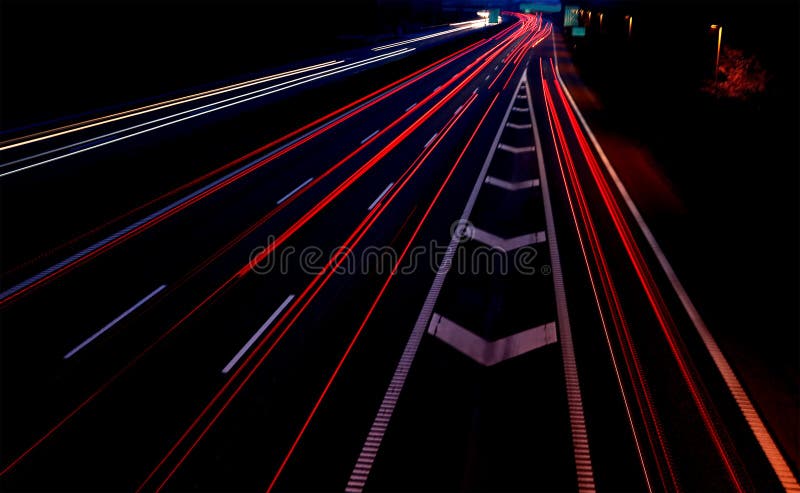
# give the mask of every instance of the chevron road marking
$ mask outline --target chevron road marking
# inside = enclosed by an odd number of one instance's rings
[[[498,149],[508,151],[517,154],[524,152],[535,152],[535,146],[528,146],[518,147],[512,146],[505,144],[501,143],[498,145]]]
[[[485,183],[499,187],[511,191],[515,191],[539,186],[540,182],[539,179],[533,179],[515,182],[510,182],[490,176],[486,176]]]
[[[542,243],[546,241],[546,235],[544,231],[523,235],[508,239],[502,238],[473,226],[468,228],[466,233],[470,238],[490,246],[507,252],[518,248],[532,244]]]
[[[438,314],[434,313],[428,328],[428,332],[484,366],[491,366],[506,360],[529,352],[541,347],[557,342],[557,334],[555,322],[532,328],[495,341],[488,341],[481,337]]]

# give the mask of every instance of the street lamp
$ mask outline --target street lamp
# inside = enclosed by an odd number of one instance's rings
[[[625,18],[628,22],[628,39],[630,39],[632,34],[632,16],[630,15],[626,15]]]
[[[718,81],[718,75],[720,56],[721,45],[722,31],[722,25],[713,24],[710,26],[712,30],[716,29],[718,34],[716,55],[715,64],[714,75],[714,79],[715,85]]]

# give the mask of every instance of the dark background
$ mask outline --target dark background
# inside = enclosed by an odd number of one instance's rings
[[[376,42],[411,31],[460,19],[458,13],[443,13],[437,1],[417,0],[302,0],[113,0],[2,0],[0,29],[2,52],[2,130],[145,98],[153,98],[207,84],[215,85],[224,80],[241,80],[287,63]]]

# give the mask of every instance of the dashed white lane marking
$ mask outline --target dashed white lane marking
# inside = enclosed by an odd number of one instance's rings
[[[528,112],[528,108],[526,107],[513,107],[512,110],[516,112]]]
[[[280,199],[277,202],[278,206],[280,204],[289,198],[294,194],[313,180],[313,177],[311,177],[298,186]]]
[[[114,319],[64,355],[63,359],[68,359],[92,342],[127,316],[152,298],[165,288],[167,285],[161,285]]]
[[[511,358],[516,357],[557,341],[556,327],[554,322],[522,331],[495,341],[489,341],[466,329],[438,314],[434,314],[428,328],[428,332],[477,362],[485,366],[491,366]]]
[[[546,228],[549,239],[548,243],[551,260],[552,275],[556,297],[557,321],[561,346],[570,423],[576,467],[577,485],[579,493],[591,493],[595,491],[595,486],[579,378],[566,299],[564,282],[557,241],[550,195],[542,153],[537,153],[539,173],[545,210]],[[531,101],[530,86],[526,82],[526,90],[529,112],[532,123],[532,130],[536,146],[541,147],[539,131]],[[522,78],[527,81],[527,69]]]
[[[367,209],[371,211],[380,201],[386,194],[390,189],[394,183],[395,182],[390,182],[381,193],[371,204]]]
[[[438,136],[438,132],[434,134],[424,146],[424,148],[427,148],[434,140]]]
[[[414,108],[418,103],[419,102],[414,102],[407,108],[406,109],[404,112],[407,112]]]
[[[362,144],[362,145],[374,136],[381,130],[379,129],[373,132],[361,141],[360,144]]]
[[[369,432],[377,439],[372,442],[376,450],[367,450],[368,443],[363,446],[345,490],[349,493],[362,493],[366,481],[354,478],[352,474],[368,476],[374,462],[375,456],[384,436],[388,420],[392,415],[416,354],[418,348],[433,313],[433,309],[461,239],[459,235],[454,234],[449,244],[425,301],[399,361]],[[512,98],[491,146],[460,219],[463,224],[471,213],[481,187],[484,181],[504,128],[504,124],[508,119],[514,99]],[[516,91],[518,91],[524,77],[519,82]]]
[[[508,239],[502,238],[479,228],[473,226],[468,228],[467,235],[471,238],[492,247],[508,252],[528,245],[542,243],[546,241],[546,235],[544,231],[522,235]]]
[[[263,333],[273,322],[280,314],[290,302],[294,299],[294,295],[289,295],[283,302],[251,337],[247,342],[236,354],[222,370],[223,374],[228,373],[239,360],[259,338]]]
[[[488,81],[489,80],[491,76],[489,75],[488,74],[485,78],[485,81]]]
[[[511,191],[515,191],[534,187],[538,187],[540,183],[540,179],[533,179],[515,182],[510,182],[497,178],[491,176],[487,176],[485,182],[486,183],[492,185]]]

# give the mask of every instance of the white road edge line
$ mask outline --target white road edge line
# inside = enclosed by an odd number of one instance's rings
[[[131,313],[144,304],[164,289],[167,285],[161,285],[114,319],[81,343],[64,355],[63,359],[65,360],[70,358],[79,351],[88,345]]]
[[[556,76],[577,116],[605,167],[665,273],[722,377],[775,473],[785,490],[791,492],[800,492],[800,484],[785,459],[726,358],[723,354],[650,229],[609,160],[589,126],[560,75],[557,56],[553,38],[553,48],[556,64]]]
[[[461,238],[457,233],[452,237],[414,327],[411,333],[377,413],[367,436],[374,439],[365,441],[345,489],[349,493],[361,493],[366,481],[354,476],[368,477],[388,425],[389,419],[392,415],[421,341],[427,329],[437,299]],[[466,204],[460,220],[462,225],[470,215],[482,186],[511,110],[515,98],[511,98],[505,114]],[[522,80],[521,78],[516,90],[518,91]]]
[[[311,177],[298,186],[280,199],[275,204],[279,205],[290,197],[313,180],[314,178],[315,177]]]
[[[280,314],[290,302],[294,299],[295,295],[289,295],[283,302],[251,337],[247,342],[228,363],[222,370],[223,375],[224,374],[228,373],[236,364],[240,359],[259,338],[263,333],[273,322]]]
[[[370,212],[380,201],[387,193],[390,189],[394,183],[395,182],[390,182],[386,187],[381,193],[371,204],[368,208]]]
[[[374,136],[381,130],[379,129],[377,129],[368,136],[361,141],[360,144],[362,145]]]
[[[540,186],[542,191],[546,222],[546,229],[551,260],[552,276],[556,298],[557,322],[563,362],[570,423],[576,466],[578,492],[595,492],[595,486],[579,378],[572,337],[563,276],[561,266],[549,187],[542,152],[537,152]],[[542,149],[538,127],[533,108],[530,86],[527,82],[525,87],[533,134],[536,147]],[[522,79],[527,80],[527,65]],[[579,455],[582,460],[581,467],[577,467]]]

